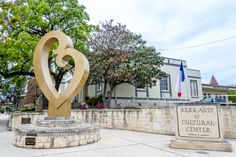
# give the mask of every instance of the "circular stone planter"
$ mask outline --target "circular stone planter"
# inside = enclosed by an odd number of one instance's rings
[[[17,128],[16,129],[15,134],[15,138],[13,142],[14,145],[18,147],[29,148],[47,148],[51,149],[56,148],[61,148],[78,146],[93,143],[99,140],[100,138],[100,132],[99,127],[93,124],[78,122],[73,119],[69,118],[45,118],[44,120],[38,121],[35,125],[31,124],[24,125]]]

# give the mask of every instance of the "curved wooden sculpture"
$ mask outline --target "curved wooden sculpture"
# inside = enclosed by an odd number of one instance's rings
[[[80,52],[73,48],[73,44],[71,39],[62,32],[60,31],[51,31],[41,38],[37,45],[35,49],[33,61],[34,71],[36,79],[40,88],[49,101],[48,113],[48,117],[66,117],[70,116],[71,112],[71,101],[73,97],[77,95],[85,83],[88,77],[89,73],[89,64],[87,58]],[[69,85],[64,90],[60,95],[55,88],[52,80],[50,75],[48,63],[49,52],[54,43],[58,42],[58,48],[53,51],[56,55],[56,63],[59,67],[67,69],[71,67],[68,63],[69,59],[72,58],[75,65],[73,78],[71,80]]]

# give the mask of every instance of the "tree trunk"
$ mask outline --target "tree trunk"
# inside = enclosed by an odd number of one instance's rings
[[[113,87],[112,85],[108,95],[108,100],[107,103],[109,109],[111,105],[112,95],[114,89],[114,85]]]
[[[19,105],[17,100],[16,103],[16,109],[18,109]]]
[[[55,79],[55,87],[57,91],[58,91],[63,78],[63,74],[59,74]]]
[[[58,75],[51,75],[54,76],[55,84],[55,89],[58,91],[64,75],[66,73],[64,71],[60,70],[59,69]],[[45,110],[49,109],[48,108],[48,100],[43,93],[43,101],[42,108]]]
[[[103,93],[102,100],[104,104],[105,107],[106,105],[106,108],[110,108],[109,107],[107,103],[106,97],[107,83],[105,80],[104,84]]]
[[[46,110],[48,109],[48,100],[43,93],[43,103],[42,107],[45,111]],[[55,82],[55,87],[57,91],[59,90],[60,84],[62,80],[63,79],[57,79]]]
[[[42,107],[44,110],[48,110],[48,101],[44,94],[43,93],[43,98],[42,96],[43,102]]]
[[[115,106],[118,107],[117,101],[116,90],[116,85],[114,88],[114,92],[115,102]]]

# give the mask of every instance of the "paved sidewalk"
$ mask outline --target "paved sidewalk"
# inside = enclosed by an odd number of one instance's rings
[[[0,151],[1,149],[0,157],[209,157],[207,156],[216,157],[236,157],[236,153],[234,152],[229,153],[229,152],[202,151],[195,150],[173,149],[168,146],[170,139],[174,139],[174,136],[168,136],[155,134],[151,134],[139,132],[118,130],[102,129],[101,132],[102,139],[96,143],[83,146],[69,148],[59,149],[28,149],[18,148],[12,145],[12,142],[14,134],[13,132],[0,132]],[[234,150],[236,150],[236,140],[229,140],[233,145]]]
[[[8,131],[7,130],[7,125],[9,117],[9,115],[5,114],[1,114],[0,112],[0,132]]]

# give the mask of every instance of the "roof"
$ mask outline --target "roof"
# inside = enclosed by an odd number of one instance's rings
[[[218,83],[213,74],[212,77],[210,81],[210,85],[214,86],[218,86]]]
[[[210,84],[202,84],[202,87],[205,88],[217,89],[221,90],[219,89],[224,90],[236,90],[236,87],[232,86],[216,85],[218,86],[214,85],[214,86]]]

